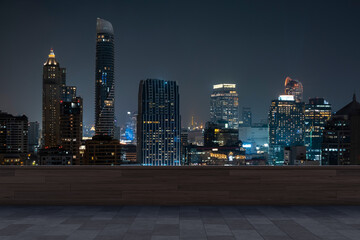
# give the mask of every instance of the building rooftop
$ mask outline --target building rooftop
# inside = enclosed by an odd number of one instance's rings
[[[114,34],[113,28],[112,24],[108,21],[100,18],[97,18],[96,31],[98,33],[105,33]]]
[[[355,116],[359,116],[360,114],[360,103],[356,101],[356,96],[354,93],[352,102],[351,102],[342,108],[338,111],[337,111],[335,115],[342,115]]]

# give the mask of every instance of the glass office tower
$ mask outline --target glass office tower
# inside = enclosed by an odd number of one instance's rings
[[[217,84],[213,86],[213,91],[211,95],[210,106],[210,118],[211,122],[216,123],[225,123],[225,128],[238,129],[239,120],[238,105],[238,94],[236,91],[236,84]]]
[[[149,79],[140,81],[138,100],[137,140],[137,157],[139,162],[147,166],[173,166],[180,165],[181,155],[181,146],[180,139],[181,129],[179,103],[179,91],[178,86],[175,81],[167,81],[155,79]]]
[[[112,137],[114,136],[114,31],[111,23],[98,17],[96,29],[97,34],[96,43],[96,51],[95,94],[95,130],[97,135],[108,135]]]

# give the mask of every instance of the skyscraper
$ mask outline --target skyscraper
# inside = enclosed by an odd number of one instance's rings
[[[97,18],[96,33],[97,33],[96,42],[96,58],[95,81],[95,130],[97,135],[107,135],[113,137],[114,135],[114,31],[111,23],[103,19]]]
[[[158,166],[163,165],[167,166],[176,165],[180,165],[181,155],[180,137],[181,129],[179,103],[179,91],[178,86],[175,81],[167,81],[155,79],[149,79],[140,81],[139,90],[138,109],[137,132],[137,152],[138,160],[144,165],[151,165]]]
[[[60,108],[60,103],[63,91],[62,87],[65,86],[66,78],[66,68],[60,68],[60,64],[56,61],[54,52],[51,48],[47,61],[44,63],[43,70],[43,77],[42,112],[43,139],[44,147],[58,147],[60,144],[60,130],[59,126]]]
[[[292,79],[289,77],[287,77],[285,81],[285,94],[288,95],[293,95],[296,102],[301,102],[303,97],[303,87],[302,83],[298,80],[294,79]]]
[[[227,128],[238,129],[239,120],[238,109],[238,94],[236,91],[236,84],[217,84],[213,86],[213,91],[211,95],[210,106],[210,118],[211,122],[216,123],[225,122],[225,126],[227,126]]]
[[[83,120],[83,105],[81,97],[76,97],[68,101],[61,101],[60,106],[60,131],[61,145],[64,150],[69,151],[72,155],[72,163],[80,166],[80,155],[79,148],[81,144],[82,139],[83,125],[82,126]]]
[[[327,101],[322,98],[309,98],[309,103],[305,105],[305,142],[307,159],[312,160],[321,161],[321,149],[323,137],[323,131],[325,127],[326,122],[330,119],[331,115],[331,105]]]
[[[284,147],[295,146],[304,146],[304,116],[305,104],[302,102],[296,102],[293,95],[280,95],[278,99],[272,101],[269,113],[269,164],[279,165],[283,165],[284,161]]]
[[[78,163],[79,157],[79,148],[82,138],[82,99],[76,96],[76,86],[66,86],[66,73],[65,68],[61,68],[55,57],[53,50],[51,49],[48,60],[45,62],[43,70],[43,141],[44,149],[54,148],[54,150],[61,148],[77,157],[70,162]]]

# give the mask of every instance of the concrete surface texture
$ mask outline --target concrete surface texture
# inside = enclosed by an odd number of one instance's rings
[[[192,239],[223,240],[237,239],[254,240],[283,240],[290,239],[303,240],[322,239],[331,240],[360,239],[360,206],[0,206],[0,240],[17,239],[49,239],[53,240],[68,239],[95,239],[99,240],[112,239],[135,240],[141,239],[158,240]]]

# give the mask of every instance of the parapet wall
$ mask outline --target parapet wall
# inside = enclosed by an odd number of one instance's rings
[[[332,204],[339,205],[347,204],[356,205],[360,204],[360,166],[310,166],[258,167],[254,166],[232,167],[214,167],[210,166],[198,167],[173,167],[107,166],[39,166],[35,167],[27,166],[0,166],[0,204],[5,205],[127,205],[285,205],[323,205]]]

